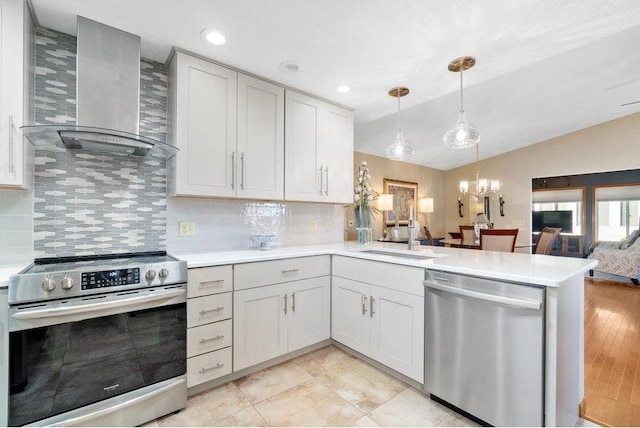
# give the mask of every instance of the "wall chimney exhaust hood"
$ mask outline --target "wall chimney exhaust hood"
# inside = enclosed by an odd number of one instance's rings
[[[148,154],[157,157],[170,158],[178,152],[177,148],[160,141],[139,135],[140,59],[140,37],[88,19],[78,16],[77,28],[76,85],[76,124],[22,126],[22,133],[37,147],[54,146],[63,147],[69,150],[85,150],[107,152],[115,154],[140,157]]]

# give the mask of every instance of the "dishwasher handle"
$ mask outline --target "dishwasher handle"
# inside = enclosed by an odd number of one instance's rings
[[[498,303],[514,307],[527,309],[540,310],[542,303],[539,301],[526,300],[484,293],[446,285],[439,284],[427,281],[424,281],[424,285],[428,288],[440,290],[441,291],[491,302]]]

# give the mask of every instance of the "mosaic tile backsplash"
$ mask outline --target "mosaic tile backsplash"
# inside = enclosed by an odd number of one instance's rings
[[[136,159],[99,152],[73,152],[58,148],[36,149],[34,196],[34,252],[36,257],[47,257],[166,250],[166,169],[164,161],[151,157]],[[40,125],[75,123],[76,37],[40,27],[36,35],[36,83],[35,87],[36,105],[36,123]],[[167,73],[164,65],[150,61],[141,60],[141,89],[140,134],[162,141],[166,141]]]

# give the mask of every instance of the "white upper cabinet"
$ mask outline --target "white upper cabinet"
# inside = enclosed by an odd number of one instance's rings
[[[285,109],[285,199],[295,201],[308,201],[342,203],[352,203],[353,161],[353,112],[287,89]]]
[[[169,69],[171,90],[170,113],[172,143],[181,150],[170,162],[173,180],[169,187],[170,194],[179,195],[222,197],[257,198],[283,200],[284,182],[284,89],[269,83],[192,56],[177,51],[172,58]]]
[[[226,197],[236,196],[235,177],[237,72],[177,51],[174,55],[169,66],[170,86],[169,118],[170,122],[171,143],[179,148],[179,153],[170,160],[171,177],[168,193],[175,195],[213,196]]]
[[[32,176],[32,145],[20,134],[19,127],[33,123],[33,59],[34,27],[26,3],[22,0],[0,0],[0,7],[0,169],[0,187],[19,188],[27,188],[31,186]]]
[[[284,196],[284,88],[243,74],[238,74],[237,151],[237,165],[236,170],[237,196],[245,198],[260,198],[276,200],[282,200]]]

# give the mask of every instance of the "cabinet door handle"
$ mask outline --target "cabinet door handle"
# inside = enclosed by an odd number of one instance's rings
[[[204,309],[199,311],[199,313],[201,316],[206,314],[209,313],[215,312],[219,312],[224,310],[224,307],[215,307],[217,308],[206,310]]]
[[[287,296],[289,295],[285,294],[283,298],[284,298],[284,313],[286,316],[287,312]]]
[[[241,158],[240,156],[241,162],[241,174],[240,176],[241,180],[240,185],[240,189],[243,190],[244,188],[244,172],[245,168],[244,167],[245,157],[244,153],[241,153]]]
[[[374,300],[376,300],[372,297],[370,297],[370,306],[369,304],[370,310],[370,317],[372,318],[374,314]]]
[[[328,166],[326,166],[325,169],[326,178],[325,195],[328,196],[329,182]]]
[[[9,115],[9,148],[8,146],[9,152],[9,172],[12,173],[14,172],[14,126],[13,115]]]
[[[213,366],[202,368],[199,371],[200,374],[202,374],[212,370],[218,369],[223,367],[224,365],[223,363],[219,363],[214,366]]]
[[[362,313],[363,317],[365,315],[367,310],[366,308],[366,304],[367,298],[365,295],[361,295],[361,303]]]
[[[320,175],[320,186],[319,195],[322,195],[323,193],[323,169],[322,164],[319,169]]]
[[[235,152],[232,152],[231,156],[232,164],[232,171],[231,184],[231,188],[233,191],[235,184]]]
[[[217,335],[217,336],[210,338],[204,338],[199,341],[200,344],[204,344],[213,341],[217,341],[222,339],[226,336],[222,335]]]
[[[218,280],[200,281],[199,283],[199,287],[210,287],[212,286],[207,286],[207,284],[214,284],[213,286],[221,285],[224,283],[224,279],[220,279]]]
[[[298,272],[300,270],[296,268],[293,269],[283,270],[281,270],[282,275],[283,274],[292,273]]]
[[[292,292],[292,312],[296,313],[295,312],[295,292]]]

